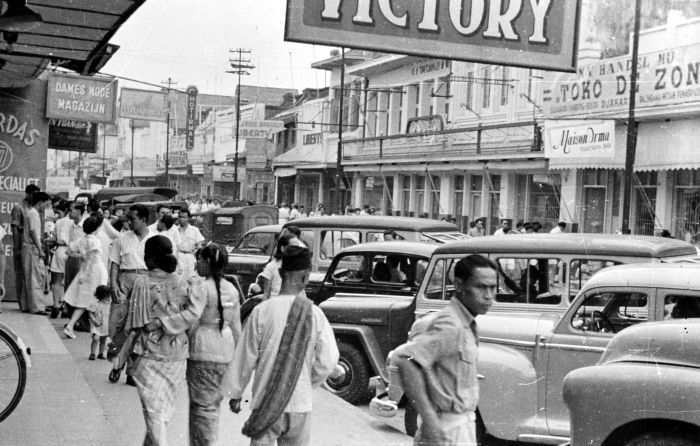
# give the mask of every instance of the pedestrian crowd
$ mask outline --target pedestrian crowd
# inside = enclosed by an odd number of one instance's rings
[[[213,243],[206,243],[199,229],[189,224],[191,209],[180,209],[175,219],[173,209],[162,203],[156,209],[156,222],[148,226],[150,213],[146,205],[134,204],[121,216],[113,209],[101,209],[97,203],[70,202],[52,198],[33,184],[28,187],[23,202],[12,210],[13,254],[20,311],[42,315],[70,317],[62,331],[69,340],[80,336],[76,329],[82,319],[87,318],[92,339],[89,358],[110,360],[109,382],[118,382],[123,372],[129,385],[136,386],[146,426],[144,445],[167,445],[167,426],[172,416],[179,384],[186,382],[189,395],[189,440],[192,445],[212,445],[217,443],[221,402],[228,395],[230,410],[240,412],[242,393],[253,379],[252,413],[243,430],[253,445],[273,444],[310,445],[310,420],[312,389],[319,386],[334,371],[339,355],[333,332],[323,313],[304,295],[311,268],[311,250],[298,238],[298,231],[288,231],[280,239],[275,255],[275,267],[268,268],[265,299],[259,299],[242,314],[240,290],[223,275],[229,262],[226,250]],[[44,279],[45,266],[49,266],[53,304],[43,311]],[[42,233],[42,213],[49,233],[46,237]]]

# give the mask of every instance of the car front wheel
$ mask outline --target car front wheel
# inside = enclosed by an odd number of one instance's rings
[[[350,403],[354,404],[365,401],[369,395],[369,386],[370,370],[369,365],[362,351],[353,345],[342,341],[338,341],[339,359],[336,369],[331,376],[327,379],[326,384],[329,390]]]

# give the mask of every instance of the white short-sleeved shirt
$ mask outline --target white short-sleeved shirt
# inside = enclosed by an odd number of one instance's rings
[[[110,250],[109,261],[119,266],[120,270],[132,270],[136,269],[145,270],[146,266],[144,260],[145,242],[151,237],[157,234],[149,231],[144,238],[140,240],[136,234],[131,230],[123,233],[113,241]]]
[[[281,260],[273,259],[266,265],[260,275],[271,282],[271,295],[275,295],[279,294],[281,288],[282,280],[280,275],[279,270],[281,266]]]
[[[186,228],[179,227],[178,231],[180,238],[179,250],[183,253],[193,253],[196,248],[197,244],[198,244],[205,240],[198,227],[188,224]]]

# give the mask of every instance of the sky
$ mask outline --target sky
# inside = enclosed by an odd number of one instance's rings
[[[229,69],[230,49],[242,48],[251,50],[249,57],[255,67],[249,76],[242,76],[241,84],[288,88],[321,88],[327,85],[328,74],[324,71],[312,69],[310,63],[328,58],[332,47],[285,42],[283,38],[286,0],[148,0],[125,22],[109,42],[121,46],[100,73],[135,79],[157,85],[171,78],[175,83],[172,87],[184,90],[189,85],[197,86],[200,93],[234,95],[237,76],[225,72]],[[156,87],[120,80],[119,85],[153,90]]]

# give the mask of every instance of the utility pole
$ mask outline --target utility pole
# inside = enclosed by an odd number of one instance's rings
[[[161,84],[167,84],[167,98],[166,127],[166,143],[165,166],[165,171],[166,187],[170,187],[169,178],[169,143],[170,121],[170,111],[171,105],[170,98],[171,86],[178,84],[169,77],[166,81],[161,81]]]
[[[252,51],[240,48],[236,49],[229,49],[230,54],[237,53],[236,58],[229,57],[229,62],[232,69],[227,71],[227,73],[236,74],[238,77],[238,83],[236,91],[236,115],[235,138],[234,173],[234,200],[239,200],[238,175],[239,151],[239,136],[240,114],[241,88],[241,75],[250,75],[249,71],[255,68],[249,59],[243,59],[243,55],[249,55]]]
[[[638,54],[640,23],[641,5],[641,0],[636,0],[635,5],[635,12],[632,51],[632,61],[630,82],[629,105],[627,124],[627,133],[625,165],[623,199],[622,220],[622,227],[621,229],[623,234],[631,234],[630,222],[631,192],[634,174],[633,167],[636,153],[637,131],[637,124],[635,118],[636,97],[638,68]]]
[[[102,160],[102,175],[104,183],[103,186],[106,187],[107,185],[106,177],[105,173],[106,155],[106,134],[107,124],[102,124],[103,130],[103,144],[102,151],[103,149]]]

